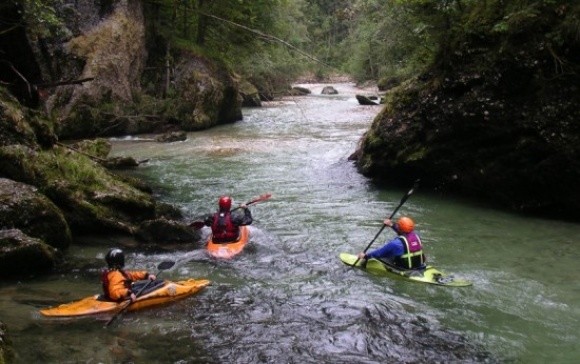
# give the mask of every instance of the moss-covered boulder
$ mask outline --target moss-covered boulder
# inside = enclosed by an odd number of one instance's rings
[[[240,82],[240,94],[242,98],[242,107],[258,107],[262,106],[260,97],[258,89],[252,84],[248,81],[243,78]]]
[[[0,229],[16,228],[28,235],[39,239],[54,247],[62,250],[67,248],[72,241],[70,229],[63,215],[54,203],[45,196],[39,193],[37,188],[18,182],[13,181],[5,178],[0,178]]]
[[[48,272],[54,268],[61,257],[57,250],[40,240],[29,236],[17,229],[5,229],[0,231],[0,276],[5,277],[20,277]]]
[[[173,105],[171,109],[174,113],[173,118],[179,121],[181,129],[188,131],[204,129],[214,125],[231,123],[242,119],[241,104],[238,89],[238,84],[232,73],[225,66],[210,60],[198,54],[186,52],[180,56],[181,62],[176,66],[175,83],[175,92],[181,97],[173,99]]]
[[[0,86],[0,146],[16,144],[22,144],[35,147],[37,146],[48,147],[52,146],[57,140],[56,136],[53,131],[53,125],[45,118],[41,117],[39,113],[21,106],[17,99],[12,96],[5,88]]]
[[[139,225],[136,235],[141,240],[150,244],[161,245],[173,244],[177,243],[181,244],[188,243],[194,243],[199,241],[201,237],[199,233],[193,229],[182,223],[174,220],[169,220],[165,218],[158,218],[160,219],[149,220],[144,222]]]
[[[23,146],[9,146],[0,148],[0,171],[3,176],[35,186],[41,192],[50,198],[62,211],[73,232],[81,233],[106,231],[133,234],[137,223],[155,217],[155,202],[150,194],[136,188],[112,174],[99,164],[84,155],[59,146],[47,151],[39,151]]]

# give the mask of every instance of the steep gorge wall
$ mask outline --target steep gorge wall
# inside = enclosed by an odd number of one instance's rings
[[[30,24],[20,32],[7,32],[0,35],[0,47],[14,49],[0,65],[4,71],[0,79],[5,84],[17,84],[13,89],[19,100],[29,106],[42,108],[55,122],[55,130],[61,139],[76,139],[128,134],[163,132],[180,129],[188,131],[201,129],[224,123],[234,122],[242,118],[237,78],[220,62],[192,52],[174,48],[167,54],[170,70],[166,69],[164,58],[161,67],[149,67],[146,82],[155,79],[164,81],[143,88],[144,71],[150,60],[149,48],[170,47],[167,40],[148,36],[143,6],[148,6],[139,0],[96,1],[81,0],[63,2],[57,5],[49,27],[43,28],[38,24]],[[17,7],[11,7],[12,13],[2,14],[13,23],[26,22],[27,17],[15,18],[23,14]],[[157,91],[166,85],[172,85],[172,90]],[[171,75],[172,79],[166,82],[166,75]],[[33,10],[25,7],[24,14]],[[155,44],[147,43],[155,38]]]
[[[580,18],[580,6],[556,7],[545,3],[546,8],[539,12],[544,15],[521,19],[504,33],[494,31],[493,23],[473,29],[471,33],[457,33],[449,43],[454,46],[439,57],[437,63],[421,77],[407,82],[388,95],[389,102],[361,141],[360,147],[353,157],[364,174],[394,184],[408,185],[416,178],[422,178],[422,186],[444,194],[448,193],[466,195],[520,212],[570,220],[580,221],[580,138],[580,39],[573,31],[575,22]]]

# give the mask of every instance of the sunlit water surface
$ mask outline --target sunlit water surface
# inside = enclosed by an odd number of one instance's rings
[[[105,329],[106,317],[75,320],[49,320],[38,317],[38,309],[99,292],[98,269],[90,268],[66,274],[0,286],[0,317],[7,325],[20,363],[283,363],[577,363],[580,359],[580,285],[577,274],[579,224],[522,217],[471,203],[423,193],[419,187],[399,212],[416,218],[430,262],[442,270],[474,281],[472,288],[446,288],[376,277],[343,265],[337,257],[340,252],[359,252],[368,245],[406,191],[378,187],[359,174],[347,159],[381,107],[358,106],[352,84],[335,85],[340,95],[320,96],[323,85],[306,85],[314,94],[266,104],[263,108],[244,109],[244,121],[190,134],[185,142],[162,144],[131,138],[113,140],[113,154],[150,160],[132,173],[153,185],[158,199],[179,206],[191,220],[215,209],[218,196],[229,193],[239,204],[268,191],[274,197],[251,208],[255,219],[248,248],[232,262],[209,259],[203,249],[183,249],[177,252],[157,254],[129,250],[127,267],[143,267],[153,270],[160,261],[175,260],[177,265],[162,276],[174,280],[192,277],[209,278],[214,283],[200,294],[166,307],[122,315],[115,323]],[[104,238],[101,246],[74,246],[69,254],[99,262],[109,246]],[[394,234],[385,230],[373,247]]]

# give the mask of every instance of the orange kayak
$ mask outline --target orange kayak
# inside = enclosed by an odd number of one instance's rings
[[[227,243],[216,243],[212,241],[212,237],[210,236],[207,246],[208,253],[212,256],[218,258],[223,258],[228,259],[233,257],[237,255],[242,252],[242,251],[249,241],[249,226],[240,226],[240,237],[235,241]]]
[[[210,280],[200,279],[189,279],[187,280],[174,282],[170,281],[164,281],[164,284],[158,288],[137,298],[132,304],[127,307],[127,311],[134,311],[142,309],[165,304],[191,296],[210,284]],[[45,309],[40,310],[41,315],[49,317],[73,317],[103,314],[115,313],[125,307],[126,301],[120,302],[114,302],[100,299],[100,295],[94,295],[80,300]]]

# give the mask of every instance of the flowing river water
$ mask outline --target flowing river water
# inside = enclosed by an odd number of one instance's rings
[[[314,94],[265,104],[262,108],[244,109],[244,121],[189,134],[187,141],[165,144],[130,138],[113,141],[113,154],[150,160],[132,173],[154,186],[158,199],[179,206],[191,220],[215,210],[218,196],[229,193],[238,204],[270,191],[272,199],[251,207],[254,216],[249,247],[232,261],[211,260],[197,243],[172,252],[147,252],[136,248],[127,250],[127,268],[142,267],[153,270],[160,261],[174,260],[177,266],[162,273],[167,279],[208,278],[213,284],[197,295],[164,307],[123,315],[106,329],[103,318],[51,320],[39,317],[37,309],[70,301],[99,292],[98,268],[92,268],[0,286],[0,320],[7,324],[19,363],[441,363],[577,363],[580,359],[580,286],[577,271],[580,254],[576,240],[580,233],[580,225],[515,215],[477,204],[416,191],[398,212],[415,217],[431,265],[473,281],[472,287],[448,288],[377,277],[346,266],[338,259],[339,252],[358,252],[364,249],[407,191],[384,188],[360,175],[348,159],[381,106],[359,106],[354,96],[359,91],[351,84],[337,84],[339,95],[320,96],[323,85],[306,85]],[[103,255],[112,243],[102,240],[97,244],[74,245],[68,254],[102,264]],[[373,245],[374,249],[395,233],[385,230]]]

